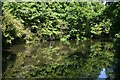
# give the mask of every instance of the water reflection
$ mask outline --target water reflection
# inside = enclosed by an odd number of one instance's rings
[[[115,70],[114,68],[115,76],[116,80],[119,80],[120,78],[120,39],[117,39],[115,42],[114,46],[115,52]]]
[[[62,42],[54,41],[56,42],[51,42],[37,43],[29,45],[24,45],[25,49],[24,47],[25,50],[18,52],[16,52],[16,60],[12,66],[11,69],[8,69],[6,70],[7,74],[5,74],[5,77],[10,77],[29,78],[33,77],[46,78],[75,78],[86,77],[95,78],[97,79],[100,72],[103,67],[106,68],[107,68],[112,65],[113,65],[114,61],[114,57],[113,50],[112,51],[113,44],[110,42],[92,41],[77,42],[73,41],[67,42]],[[105,74],[107,75],[112,74],[113,77],[114,73],[109,71]],[[22,45],[21,47],[23,47]],[[12,51],[12,48],[11,49]]]
[[[16,54],[11,53],[13,52],[7,51],[3,51],[2,54],[3,52],[2,57],[2,71],[3,75],[4,73],[7,69],[8,67],[9,69],[11,62],[13,65],[16,60]]]

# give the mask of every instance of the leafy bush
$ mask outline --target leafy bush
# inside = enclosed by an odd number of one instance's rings
[[[50,40],[63,39],[67,40],[70,39],[74,39],[74,38],[79,40],[83,38],[81,37],[88,37],[87,35],[91,34],[90,33],[90,23],[94,23],[95,22],[90,20],[92,20],[92,18],[96,17],[104,10],[105,6],[101,3],[96,3],[78,2],[68,2],[70,3],[62,2],[58,2],[60,3],[54,2],[50,2],[42,3],[38,2],[34,3],[21,3],[17,2],[19,3],[4,3],[3,8],[5,10],[10,10],[10,13],[14,15],[18,18],[23,20],[26,27],[31,29],[31,32],[35,33],[35,34],[38,38],[43,40],[47,40],[52,39]],[[95,24],[97,24],[96,22]]]
[[[13,43],[18,42],[23,42],[26,40],[24,38],[26,37],[27,39],[27,34],[26,36],[27,32],[26,30],[25,30],[23,25],[20,20],[17,19],[16,20],[14,16],[7,11],[3,11],[2,20],[2,35],[3,47],[5,47],[9,46]]]
[[[9,2],[4,2],[3,5],[2,9],[4,12],[9,11],[11,15],[14,15],[16,19],[19,19],[22,24],[22,28],[25,30],[30,30],[24,32],[30,32],[29,39],[27,37],[26,40],[30,41],[33,39],[44,41],[45,40],[59,40],[63,41],[68,40],[85,40],[89,38],[104,38],[105,36],[109,38],[110,36],[116,33],[117,33],[118,35],[118,31],[113,27],[110,26],[115,26],[114,23],[116,20],[117,22],[119,21],[117,17],[116,17],[115,21],[111,16],[115,17],[115,15],[112,15],[112,12],[108,15],[105,14],[111,11],[107,10],[110,7],[108,6],[104,6],[102,3],[98,2],[91,2],[93,3],[85,2],[47,2],[43,3],[39,2],[16,2],[13,3]],[[4,39],[8,41],[6,42],[12,43],[10,42],[14,40],[13,38],[15,37],[9,37],[10,38]],[[119,9],[115,10],[114,11],[114,12],[119,13]],[[15,34],[19,35],[17,33],[12,31],[12,34]],[[18,31],[19,34],[22,35],[21,32]],[[4,35],[8,36],[5,32]],[[116,32],[112,30],[116,30],[117,32]],[[3,18],[3,22],[5,22],[4,20]],[[27,33],[26,33],[24,34],[29,34]],[[111,9],[113,10],[112,7]],[[113,23],[112,21],[113,19]],[[31,38],[30,36],[31,34]],[[35,38],[32,38],[33,37]]]

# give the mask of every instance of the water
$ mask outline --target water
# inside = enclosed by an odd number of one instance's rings
[[[5,51],[3,51],[3,77],[8,78],[12,77],[17,78],[32,78],[30,77],[39,78],[92,78],[97,79],[102,76],[103,77],[107,78],[108,77],[114,78],[115,76],[114,68],[115,64],[115,61],[113,49],[113,43],[111,42],[102,41],[94,40],[90,40],[88,41],[84,41],[80,42],[74,41],[65,42],[53,41],[39,43],[35,43],[30,45],[20,44],[22,45],[15,45],[9,49]]]

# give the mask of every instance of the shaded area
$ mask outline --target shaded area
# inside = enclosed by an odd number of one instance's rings
[[[104,17],[108,19],[111,19],[109,20],[113,23],[112,24],[110,28],[110,32],[109,33],[112,38],[116,36],[115,35],[119,33],[120,31],[120,27],[119,26],[120,18],[119,20],[120,16],[119,13],[120,15],[120,2],[110,2],[113,4],[111,4],[107,7],[106,8],[103,13]]]
[[[24,51],[25,49],[24,44],[18,44],[20,45],[15,45],[7,49],[3,50],[2,51],[2,75],[3,77],[7,75],[4,75],[8,73],[6,73],[7,71],[6,70],[13,68],[14,65],[16,61],[17,57],[17,56],[19,53],[20,52]],[[9,74],[10,74],[10,73],[9,72]]]
[[[13,54],[13,52],[6,51],[2,51],[2,71],[3,75],[4,73],[11,63],[13,65],[16,60],[16,54]]]
[[[115,66],[115,76],[116,80],[118,80],[120,77],[120,39],[117,39],[115,42],[114,46],[115,50],[115,56],[116,60],[114,61],[116,61]]]

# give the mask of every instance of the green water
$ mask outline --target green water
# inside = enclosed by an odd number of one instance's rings
[[[112,79],[115,75],[114,68],[115,60],[114,55],[113,44],[112,42],[104,41],[93,40],[90,40],[86,41],[79,42],[75,41],[63,42],[55,41],[51,41],[39,43],[35,43],[27,45],[23,44],[19,45],[15,45],[9,49],[4,51],[3,52],[3,77],[6,78],[11,78],[9,77],[16,78],[93,78],[97,79],[101,72],[104,67],[105,67],[107,76],[112,77]]]

